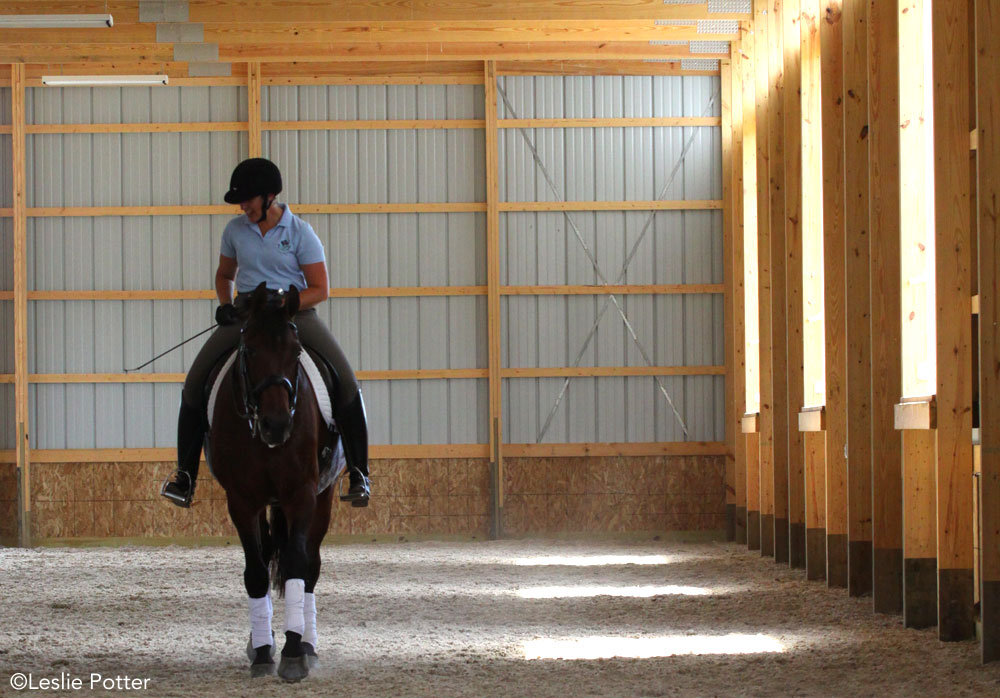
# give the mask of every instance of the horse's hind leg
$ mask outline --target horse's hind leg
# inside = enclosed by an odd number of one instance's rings
[[[274,649],[271,622],[273,611],[268,588],[268,571],[264,553],[265,548],[270,549],[270,541],[262,541],[262,536],[269,539],[265,521],[263,531],[261,527],[261,515],[242,502],[229,498],[228,503],[229,512],[239,535],[245,556],[244,582],[248,595],[251,635],[247,653],[251,661],[251,676],[258,677],[273,674],[275,669],[273,658]]]
[[[318,661],[316,650],[318,643],[316,612],[315,587],[320,573],[321,564],[320,547],[329,526],[334,489],[332,485],[317,497],[316,510],[307,541],[308,570],[305,582],[304,609],[305,628],[302,639],[303,651],[307,658],[310,668],[314,667]]]

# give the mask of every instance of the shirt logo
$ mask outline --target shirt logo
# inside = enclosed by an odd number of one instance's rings
[[[282,252],[291,252],[291,244],[288,239],[284,239],[279,242],[278,248]]]

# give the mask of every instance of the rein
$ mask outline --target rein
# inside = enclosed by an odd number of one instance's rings
[[[239,417],[247,420],[253,438],[260,435],[260,408],[259,399],[264,390],[276,385],[284,388],[288,394],[290,406],[290,423],[294,418],[297,406],[297,399],[301,373],[301,365],[297,363],[294,384],[286,377],[276,374],[269,375],[256,385],[252,387],[247,363],[248,349],[243,336],[244,328],[238,348],[235,383],[240,388],[234,391],[235,408]],[[289,325],[297,337],[297,327],[292,321]],[[241,393],[237,399],[237,392]]]

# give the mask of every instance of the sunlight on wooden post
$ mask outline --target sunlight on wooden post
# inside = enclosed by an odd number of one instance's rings
[[[801,93],[800,0],[785,0],[783,11],[783,45],[784,79],[783,101],[784,119],[785,213],[785,238],[787,265],[785,270],[787,321],[787,389],[788,479],[789,563],[792,568],[804,568],[806,563],[805,525],[804,439],[798,427],[798,412],[804,405],[803,348],[803,293],[802,202],[802,116]]]
[[[757,228],[759,353],[760,423],[759,451],[760,455],[760,535],[761,555],[774,556],[774,391],[772,273],[770,210],[770,168],[769,164],[771,128],[770,97],[768,9],[771,0],[754,0],[754,59],[755,77],[757,205]]]
[[[899,6],[900,184],[901,190],[900,247],[902,334],[902,387],[904,401],[896,406],[896,429],[907,429],[903,434],[903,622],[909,627],[928,627],[936,622],[937,590],[935,469],[936,435],[934,429],[933,393],[935,389],[933,183],[933,117],[930,74],[931,45],[929,0],[907,0]],[[907,415],[919,415],[916,421]]]
[[[871,393],[873,492],[873,605],[876,612],[897,614],[902,612],[902,443],[893,421],[893,406],[901,396],[900,235],[899,56],[898,9],[880,0],[869,0],[868,30],[870,188],[871,272]]]
[[[845,200],[845,246],[847,358],[846,373],[848,549],[848,588],[850,596],[863,596],[872,594],[872,475],[871,452],[871,369],[869,191],[867,17],[868,0],[844,0],[844,74]]]
[[[732,188],[734,204],[732,249],[734,282],[733,324],[734,330],[734,399],[735,417],[738,424],[746,410],[746,330],[744,265],[743,156],[743,92],[740,42],[734,42],[731,51],[731,98],[733,141],[733,177]],[[746,473],[746,439],[738,425],[734,451],[735,459],[735,503],[736,507],[735,542],[746,545],[747,526]]]

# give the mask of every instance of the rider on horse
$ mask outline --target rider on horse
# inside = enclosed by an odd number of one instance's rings
[[[316,352],[326,363],[333,380],[331,396],[334,420],[339,431],[350,478],[349,494],[341,498],[355,506],[367,506],[370,493],[367,459],[367,429],[363,398],[351,367],[329,329],[318,319],[315,306],[328,298],[328,279],[323,245],[310,225],[274,199],[283,190],[280,169],[266,158],[252,158],[239,163],[232,173],[230,187],[223,199],[229,204],[239,204],[244,214],[232,219],[224,230],[215,282],[219,305],[215,315],[218,326],[198,354],[187,375],[183,389],[178,422],[178,468],[172,480],[165,481],[160,493],[178,506],[189,507],[194,492],[203,440],[207,429],[204,394],[207,380],[217,362],[239,345],[242,324],[240,319],[248,294],[263,281],[270,290],[288,289],[292,284],[301,289],[300,308],[294,319],[302,345]],[[233,284],[239,293],[234,300]]]

